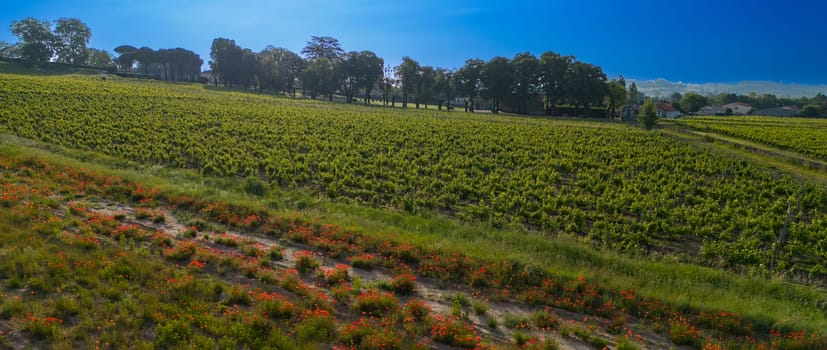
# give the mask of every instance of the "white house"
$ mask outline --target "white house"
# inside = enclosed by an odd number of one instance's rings
[[[675,118],[679,117],[683,114],[671,105],[667,103],[656,103],[657,110],[657,114],[659,118]]]
[[[724,110],[725,115],[727,109],[731,110],[733,115],[745,115],[749,114],[752,110],[752,106],[748,104],[743,103],[739,102],[735,102],[721,106]]]

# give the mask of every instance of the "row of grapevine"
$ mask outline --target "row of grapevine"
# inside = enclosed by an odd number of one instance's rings
[[[786,149],[816,158],[827,159],[827,119],[803,118],[789,118],[745,116],[743,117],[698,117],[682,118],[675,121],[679,124],[702,130],[715,132],[740,138],[767,145]]]

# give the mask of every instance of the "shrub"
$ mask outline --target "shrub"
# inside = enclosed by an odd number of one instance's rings
[[[250,305],[252,301],[252,298],[247,290],[241,287],[237,286],[233,286],[229,292],[229,297],[226,303],[228,305]]]
[[[556,327],[559,323],[557,316],[553,313],[546,310],[541,310],[533,313],[531,317],[533,323],[537,328],[542,329],[552,329]]]
[[[163,347],[175,345],[188,340],[192,337],[192,330],[190,325],[180,320],[170,320],[157,326],[156,333],[156,345]]]
[[[246,193],[256,196],[260,197],[264,196],[267,192],[267,184],[259,178],[250,176],[245,180],[244,189]]]
[[[322,310],[313,310],[302,313],[302,320],[296,328],[296,333],[300,343],[319,342],[325,342],[329,341],[334,337],[336,328],[335,320],[328,311]]]
[[[701,336],[700,331],[696,329],[694,325],[692,325],[688,319],[679,315],[674,315],[669,321],[669,338],[678,345],[686,345],[697,346]]]
[[[653,128],[657,120],[657,108],[655,104],[651,99],[647,99],[641,108],[640,114],[637,117],[640,124],[647,130],[649,130]]]
[[[164,251],[164,255],[169,258],[175,260],[179,260],[179,261],[187,259],[194,255],[196,251],[196,243],[189,241],[184,242],[180,242],[177,246],[168,249]]]
[[[530,324],[529,318],[527,316],[514,314],[507,314],[504,316],[503,325],[508,328],[516,330],[519,329],[526,329],[530,328],[529,324]]]
[[[278,319],[289,319],[294,316],[296,310],[294,305],[283,296],[275,293],[260,293],[257,297],[260,306],[265,315],[271,318]]]
[[[481,338],[475,331],[473,326],[467,324],[459,318],[455,316],[448,316],[436,315],[432,320],[433,324],[431,331],[431,336],[433,340],[450,346],[469,348],[473,348],[479,345]]]
[[[267,254],[267,256],[273,261],[283,260],[283,255],[279,246],[273,246],[268,249]]]
[[[616,350],[637,350],[640,348],[634,344],[626,337],[619,337],[617,340]]]
[[[379,258],[372,254],[364,253],[351,258],[351,262],[353,267],[362,269],[369,270],[380,263]]]
[[[476,300],[472,300],[471,303],[472,309],[476,315],[485,315],[487,312],[489,307],[488,304],[482,301]]]
[[[303,251],[296,254],[295,268],[301,273],[308,273],[313,271],[317,269],[321,264],[314,258],[312,253],[307,251]]]
[[[409,273],[402,273],[392,278],[390,282],[390,286],[393,292],[402,295],[409,295],[414,292],[415,286],[416,277]]]
[[[416,322],[422,322],[426,321],[431,311],[429,307],[422,301],[417,299],[412,299],[404,306],[403,313],[412,320]]]
[[[337,285],[350,281],[350,277],[348,271],[348,266],[343,264],[339,264],[332,269],[325,271],[324,274],[326,280],[328,284],[332,286]]]
[[[354,302],[353,308],[363,313],[377,317],[381,317],[386,316],[396,311],[399,307],[397,299],[391,294],[386,292],[382,292],[374,290],[370,290],[359,295]]]

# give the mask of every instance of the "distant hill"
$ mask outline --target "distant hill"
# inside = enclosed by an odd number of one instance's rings
[[[721,93],[735,93],[741,95],[746,95],[752,92],[760,95],[766,93],[773,94],[779,97],[797,98],[803,96],[812,97],[819,93],[827,94],[827,85],[820,85],[790,84],[766,81],[745,81],[737,83],[709,83],[699,84],[679,82],[671,82],[665,79],[645,80],[626,79],[630,84],[633,80],[640,91],[648,96],[668,96],[676,92],[683,94],[687,92],[695,92],[705,95],[709,95]]]

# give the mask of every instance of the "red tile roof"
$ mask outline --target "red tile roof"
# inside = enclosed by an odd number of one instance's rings
[[[667,103],[657,103],[656,105],[659,110],[667,112],[673,112],[677,111],[673,106]]]

